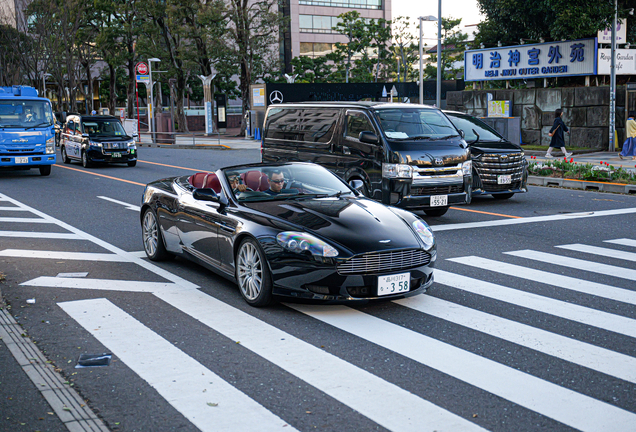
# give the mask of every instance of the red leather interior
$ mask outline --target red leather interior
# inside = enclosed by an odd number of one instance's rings
[[[245,175],[245,182],[246,186],[254,191],[256,191],[260,190],[261,175],[261,171],[248,171]]]
[[[213,189],[217,194],[220,194],[222,189],[220,182],[216,174],[212,173],[209,173],[206,178],[204,187],[207,188]]]
[[[259,188],[260,191],[265,191],[269,189],[269,184],[268,177],[266,174],[262,174],[260,181]]]
[[[191,176],[188,180],[191,185],[196,188],[202,188],[204,185],[207,177],[209,173],[203,172],[198,172]]]

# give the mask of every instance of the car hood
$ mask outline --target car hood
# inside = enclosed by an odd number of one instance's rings
[[[473,155],[489,152],[517,152],[522,151],[521,147],[517,145],[510,142],[505,141],[501,142],[485,142],[479,141],[476,143],[470,144],[470,148]]]
[[[22,148],[30,148],[34,145],[39,144],[45,144],[47,137],[47,130],[49,138],[52,134],[48,128],[46,131],[40,130],[32,130],[24,131],[23,129],[13,128],[8,128],[6,129],[0,129],[0,145],[9,145],[17,149]],[[13,140],[21,140],[17,142]]]
[[[243,203],[246,207],[272,216],[297,226],[304,231],[316,234],[324,239],[341,246],[355,255],[367,252],[421,247],[418,237],[409,227],[406,221],[396,214],[388,207],[368,199],[345,198],[341,197],[298,200],[255,202]]]
[[[94,142],[113,142],[128,141],[132,140],[132,137],[125,135],[116,135],[112,136],[96,136],[90,137],[90,140]]]
[[[459,139],[452,139],[444,141],[426,141],[422,140],[416,141],[409,141],[391,142],[391,148],[393,151],[395,163],[408,164],[422,167],[439,166],[434,162],[440,158],[443,160],[443,165],[455,165],[467,161],[470,153],[467,146],[463,140]]]

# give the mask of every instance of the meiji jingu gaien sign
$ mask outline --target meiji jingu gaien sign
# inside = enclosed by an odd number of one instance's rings
[[[550,42],[544,43],[482,49],[465,51],[465,81],[506,80],[565,76],[588,75],[597,75],[597,40],[595,38],[570,41]]]

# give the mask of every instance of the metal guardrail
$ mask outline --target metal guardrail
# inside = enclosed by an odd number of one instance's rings
[[[144,135],[150,137],[150,143],[157,145],[190,145],[195,146],[199,145],[228,147],[221,144],[220,133],[214,132],[210,134],[190,132],[187,133],[183,132],[156,132],[139,132],[140,142],[141,144],[149,142],[143,140]],[[210,144],[206,143],[202,144],[197,144],[197,137],[202,138],[206,141],[210,140],[217,141],[217,144]]]

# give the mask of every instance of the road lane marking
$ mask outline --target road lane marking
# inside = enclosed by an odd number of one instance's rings
[[[61,239],[84,240],[76,234],[68,233],[61,233],[39,232],[33,232],[11,231],[0,231],[0,237],[30,238],[57,239]]]
[[[460,207],[456,207],[452,206],[454,207],[450,207],[450,209],[463,211],[477,213],[490,215],[503,217],[512,218],[521,218],[523,217],[517,216],[507,215],[503,214],[488,212],[471,209],[464,208]]]
[[[448,259],[451,261],[479,268],[480,269],[492,271],[515,277],[553,286],[621,302],[636,305],[636,291],[616,287],[608,285],[535,269],[531,268],[475,256],[468,256]],[[439,270],[435,269],[435,277],[436,279]]]
[[[511,320],[483,312],[441,299],[435,297],[421,295],[394,301],[395,303],[426,314],[508,341],[557,358],[583,366],[636,384],[636,358],[587,343],[583,342]]]
[[[45,219],[39,218],[20,218],[4,217],[0,217],[0,222],[17,223],[38,223],[42,224],[51,223],[53,223]]]
[[[0,207],[0,211],[27,211],[19,207]]]
[[[627,246],[636,247],[636,240],[623,238],[624,239],[606,240],[605,242],[621,245]]]
[[[477,228],[482,228],[513,225],[529,223],[545,222],[549,222],[594,217],[601,217],[623,215],[636,213],[636,208],[619,209],[591,212],[563,214],[546,216],[529,217],[514,219],[507,219],[488,221],[464,223],[439,225],[431,225],[432,231],[444,231]]]
[[[103,196],[97,196],[97,199],[98,198],[115,203],[121,205],[125,207],[129,210],[133,210],[139,212],[141,208],[138,206],[124,202],[116,200],[115,199]]]
[[[184,287],[191,288],[198,288],[198,286],[190,282],[143,259],[136,257],[121,249],[109,243],[82,231],[66,223],[52,217],[40,211],[26,205],[14,199],[0,193],[0,198],[10,202],[15,205],[19,206],[31,212],[47,221],[77,235],[81,238],[96,244],[101,247],[125,258],[145,269],[174,283],[178,283]]]
[[[97,173],[93,171],[89,171],[70,167],[58,164],[54,166],[75,171],[82,173],[96,176],[119,181],[145,187],[147,185],[145,184],[136,182],[119,178],[106,175]]]
[[[593,261],[589,261],[552,254],[538,251],[526,250],[503,252],[506,254],[533,260],[580,270],[601,274],[607,276],[611,276],[636,281],[636,270],[630,269],[598,263]]]
[[[578,322],[613,332],[636,338],[636,320],[558,300],[476,279],[435,269],[435,281],[438,283],[483,296],[537,311]],[[450,259],[467,265],[466,259],[460,260]],[[471,259],[476,257],[465,257]]]
[[[14,249],[6,249],[4,250],[0,250],[0,256],[9,257],[29,258],[48,259],[71,260],[91,261],[114,262],[130,262],[132,261],[116,254],[91,253],[81,252],[53,251],[34,250]]]
[[[152,293],[164,290],[175,291],[181,292],[192,288],[184,287],[180,285],[172,283],[138,281],[107,279],[101,279],[54,277],[42,276],[19,284],[23,286],[61,288],[113,291],[136,292],[145,292]]]
[[[386,428],[390,430],[420,432],[424,430],[483,431],[479,426],[333,355],[198,290],[192,290],[179,293],[164,291],[152,293],[167,303],[251,351]]]
[[[151,386],[172,406],[203,432],[233,431],[293,431],[297,430],[274,414],[201,364],[115,305],[106,299],[92,299],[57,303],[61,308],[87,331]]]
[[[295,305],[288,306],[329,325],[380,346],[474,386],[581,431],[594,431],[605,430],[609,431],[628,430],[636,423],[636,414],[576,392],[440,341],[381,319],[345,306],[329,305],[325,306]]]
[[[636,253],[629,252],[613,249],[593,246],[581,244],[572,244],[568,245],[560,245],[555,247],[569,250],[603,256],[605,257],[619,259],[629,261],[636,262]]]

